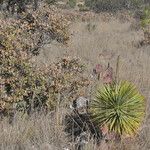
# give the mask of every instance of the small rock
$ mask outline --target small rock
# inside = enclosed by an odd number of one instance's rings
[[[76,104],[77,108],[83,108],[87,107],[87,105],[89,100],[87,98],[83,97],[79,97],[76,101],[77,106]]]
[[[81,114],[86,113],[87,108],[88,106],[89,100],[86,98],[82,96],[73,101],[73,104],[69,107],[74,110],[75,110],[79,113]]]

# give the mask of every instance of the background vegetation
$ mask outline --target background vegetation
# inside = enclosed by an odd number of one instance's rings
[[[4,150],[35,149],[52,149],[56,150],[79,149],[77,150],[85,149],[89,150],[106,149],[119,150],[142,149],[146,150],[149,149],[149,96],[150,82],[149,78],[150,70],[149,48],[150,44],[149,12],[148,1],[129,0],[123,1],[115,0],[72,1],[9,1],[4,1],[1,6],[0,19],[0,118],[0,128],[3,130],[0,133],[0,149]],[[113,81],[128,80],[125,84],[119,82],[113,86]],[[127,119],[116,124],[118,118],[123,116]],[[124,100],[120,110],[117,106],[120,99]],[[86,105],[79,104],[78,99],[86,100]],[[95,92],[100,88],[98,97],[94,101]],[[69,133],[64,130],[68,124],[70,128]],[[137,132],[134,136],[122,133],[132,133]],[[72,119],[67,124],[66,116]],[[108,100],[115,105],[107,105]],[[117,134],[114,139],[114,130]],[[125,114],[126,109],[130,110]],[[124,113],[117,113],[122,110]],[[81,115],[80,112],[87,112]],[[119,57],[121,61],[117,61]],[[143,119],[144,113],[146,117]],[[97,136],[95,133],[101,134]],[[108,108],[110,112],[108,115]],[[70,5],[68,10],[68,4]]]
[[[144,1],[142,0],[86,0],[85,3],[88,6],[96,11],[115,11],[123,9],[129,9],[140,8],[144,3]]]

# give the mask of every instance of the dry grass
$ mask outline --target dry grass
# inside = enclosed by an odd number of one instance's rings
[[[60,117],[60,113],[57,113],[57,115],[52,114],[46,114],[48,115],[35,113],[30,117],[24,116],[26,115],[16,114],[15,118],[12,124],[9,124],[7,119],[3,120],[0,124],[0,130],[1,128],[0,137],[0,149],[3,150],[62,150],[66,147],[69,147],[67,137],[66,139],[66,135],[64,132],[64,127],[60,124],[61,119]]]
[[[138,47],[139,42],[144,38],[144,34],[141,28],[137,29],[133,28],[133,23],[134,25],[136,21],[132,17],[125,15],[120,14],[112,17],[109,15],[104,14],[96,16],[96,20],[91,18],[91,21],[86,22],[78,21],[72,24],[71,29],[72,38],[69,42],[68,46],[63,46],[57,43],[55,43],[48,45],[44,48],[39,56],[35,58],[36,62],[43,63],[50,63],[65,53],[75,56],[80,57],[86,64],[90,72],[95,64],[99,63],[107,65],[108,61],[114,69],[116,66],[116,61],[119,54],[120,56],[120,66],[119,73],[120,79],[130,80],[138,86],[147,98],[149,93],[150,85],[150,78],[149,80],[150,69],[149,65],[150,61],[150,46]],[[88,30],[88,26],[93,26],[94,24],[95,28],[91,31]]]
[[[3,150],[75,150],[75,144],[77,143],[70,143],[69,139],[64,131],[64,127],[61,121],[64,116],[65,115],[61,113],[65,111],[63,110],[62,110],[58,112],[45,115],[46,114],[37,114],[39,113],[34,114],[30,117],[20,114],[16,114],[13,124],[9,124],[7,119],[3,120],[0,124],[0,130],[1,128],[0,137],[0,149]],[[149,133],[149,127],[144,127],[144,131],[143,129],[141,133],[139,138],[131,138],[122,140],[122,142],[117,144],[112,142],[106,143],[103,140],[98,146],[96,143],[94,139],[92,139],[88,138],[88,142],[85,146],[84,150],[141,150],[139,149],[145,150],[149,150],[149,142],[150,138]]]
[[[120,14],[116,17],[104,17],[104,15],[101,15],[94,19],[91,18],[91,21],[86,22],[78,21],[71,25],[71,32],[73,35],[69,43],[68,47],[58,47],[54,44],[49,47],[45,48],[37,60],[41,60],[41,62],[45,61],[47,63],[49,62],[58,56],[60,56],[67,51],[71,55],[77,56],[83,59],[88,67],[90,73],[93,66],[97,63],[101,63],[106,65],[109,62],[114,69],[116,66],[116,61],[119,54],[120,56],[120,61],[119,78],[125,80],[131,81],[136,84],[139,89],[144,95],[146,99],[147,113],[145,121],[144,126],[141,130],[140,139],[139,143],[142,144],[138,147],[144,150],[148,150],[150,145],[149,143],[150,131],[149,133],[150,128],[149,124],[150,120],[150,91],[149,93],[150,85],[150,81],[149,77],[150,71],[150,46],[146,46],[138,48],[138,44],[144,37],[142,29],[132,28],[136,21],[131,17],[125,16],[121,16]],[[88,24],[91,26],[95,25],[95,29],[91,31],[88,30]],[[51,55],[52,50],[55,55]],[[55,45],[58,48],[55,50]],[[44,53],[47,55],[44,58]],[[133,149],[132,145],[131,148],[129,149]]]
[[[72,24],[71,29],[72,37],[69,43],[68,47],[63,46],[57,43],[52,43],[51,45],[47,45],[41,52],[42,53],[34,60],[40,64],[44,63],[49,63],[55,60],[66,52],[70,55],[78,56],[86,63],[90,73],[93,66],[98,63],[107,65],[108,61],[114,69],[116,66],[116,61],[119,54],[120,56],[120,61],[119,78],[122,79],[131,81],[136,84],[139,89],[144,95],[146,99],[147,113],[146,118],[143,125],[140,130],[139,135],[135,140],[128,140],[118,146],[120,147],[113,149],[123,150],[139,150],[137,149],[146,150],[150,150],[150,90],[150,77],[149,79],[150,71],[150,46],[146,46],[138,48],[137,47],[139,41],[144,38],[143,31],[140,29],[134,29],[130,26],[136,21],[133,19],[121,20],[115,17],[108,17],[107,19],[102,16],[98,16],[96,19],[86,22],[78,21]],[[68,145],[68,141],[63,131],[64,127],[59,124],[57,119],[53,119],[48,115],[34,115],[28,119],[17,117],[13,125],[8,124],[6,120],[2,121],[0,124],[0,144],[1,150],[18,150],[22,149],[31,150],[51,150],[51,149],[55,150],[59,149],[61,150]],[[104,144],[98,147],[90,140],[89,144],[87,145],[86,150],[99,150],[97,149],[105,150],[109,149],[108,145]],[[96,26],[92,31],[88,30],[88,24]],[[49,146],[54,144],[55,148],[51,148]],[[111,148],[112,150],[113,148],[112,143]],[[44,146],[49,147],[49,148],[45,148]],[[58,113],[55,114],[57,117]]]

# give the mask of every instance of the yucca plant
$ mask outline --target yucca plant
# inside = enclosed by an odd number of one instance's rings
[[[145,103],[144,98],[138,91],[135,86],[131,83],[126,81],[122,81],[122,82],[110,84],[105,85],[102,89],[99,89],[96,95],[96,97],[91,103],[91,110],[93,117],[94,121],[96,121],[101,128],[103,125],[107,126],[108,130],[108,132],[112,132],[116,134],[117,135],[132,135],[136,133],[142,121],[145,111]]]

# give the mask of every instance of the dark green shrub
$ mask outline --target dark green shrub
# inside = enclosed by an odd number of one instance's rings
[[[22,13],[26,11],[27,9],[27,5],[32,4],[33,10],[37,10],[38,6],[38,0],[1,0],[1,3],[5,3],[6,5],[6,7],[7,11],[11,13],[12,14],[16,13],[14,12],[21,13]]]
[[[90,7],[90,8],[95,10],[96,11],[116,11],[122,9],[131,9],[141,7],[144,2],[142,1],[144,0],[85,0],[85,2],[86,6]]]

